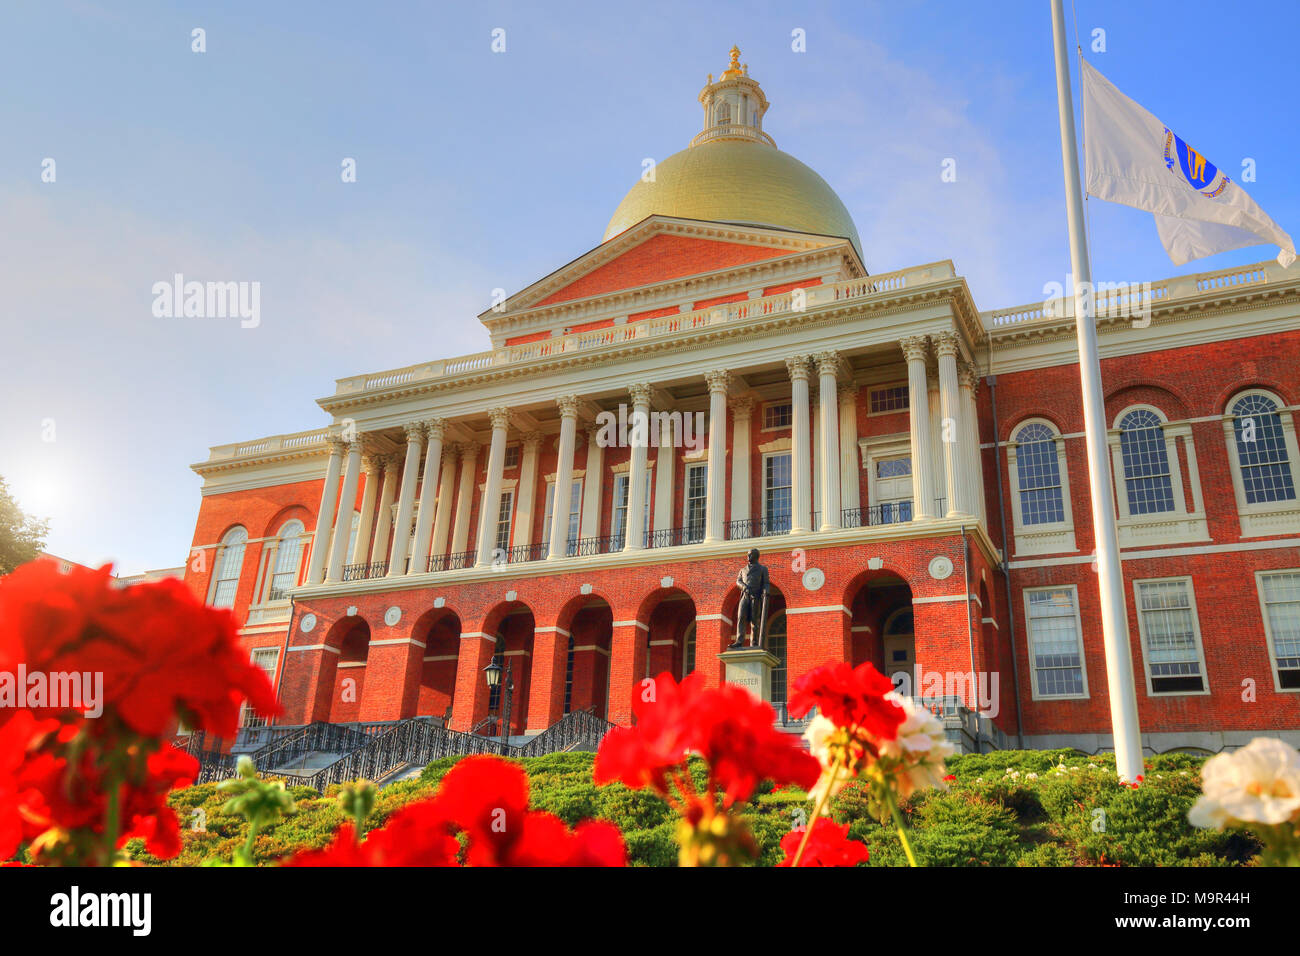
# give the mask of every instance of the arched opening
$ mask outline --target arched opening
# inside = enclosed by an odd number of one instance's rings
[[[498,734],[508,716],[507,736],[517,736],[524,733],[527,721],[532,672],[535,621],[531,609],[518,601],[492,610],[485,620],[485,632],[495,636],[493,659],[506,670],[497,686],[490,688],[488,699],[488,714],[496,718],[495,725]],[[486,680],[485,676],[480,674],[475,679]]]
[[[902,693],[912,693],[915,687],[915,668],[916,658],[911,589],[899,574],[882,569],[865,573],[852,581],[846,592],[845,604],[851,611],[851,663],[855,666],[868,662],[893,679],[896,687]]]
[[[444,726],[449,725],[455,694],[460,648],[461,621],[456,613],[448,609],[440,609],[427,612],[415,623],[411,638],[425,645],[416,713],[421,716],[429,716],[440,719]]]
[[[690,671],[683,670],[687,659],[686,639],[688,630],[693,637],[697,610],[694,600],[685,592],[677,588],[656,590],[643,601],[636,618],[646,623],[648,629],[638,638],[645,641],[645,660],[644,673],[636,675],[637,679],[654,676],[667,672],[679,679]]]
[[[586,597],[571,610],[572,616],[568,628],[570,637],[566,662],[566,702],[565,713],[590,709],[598,716],[605,717],[608,711],[609,686],[613,623],[612,609],[604,599],[594,595]],[[569,615],[561,615],[561,621]]]
[[[328,719],[331,723],[353,722],[359,719],[370,641],[370,628],[367,622],[359,617],[352,617],[338,623],[335,628],[347,628],[341,632]]]
[[[774,665],[771,674],[771,703],[775,706],[785,704],[787,691],[788,649],[785,595],[773,584],[769,584],[765,606],[760,613],[763,623],[762,647],[778,658],[778,663]],[[738,615],[741,593],[739,588],[733,586],[728,592],[723,603],[723,616],[732,623],[728,644],[738,636],[740,624]],[[754,640],[753,628],[747,628],[742,640],[752,644]]]

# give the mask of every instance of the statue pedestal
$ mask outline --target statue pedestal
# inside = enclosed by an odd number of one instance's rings
[[[743,687],[753,695],[766,702],[771,702],[771,669],[779,664],[779,659],[767,650],[760,648],[748,647],[724,651],[717,656],[725,665],[725,681]]]

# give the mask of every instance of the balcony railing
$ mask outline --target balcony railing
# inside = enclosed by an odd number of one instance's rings
[[[387,562],[375,562],[346,565],[343,568],[342,577],[343,581],[355,581],[381,577],[386,575],[389,567]]]
[[[910,523],[913,518],[913,505],[910,499],[858,508],[843,509],[840,513],[840,528],[851,529]],[[793,520],[790,514],[777,514],[731,520],[724,525],[725,541],[753,540],[793,534]],[[645,549],[660,549],[702,543],[705,538],[705,523],[696,522],[684,527],[646,531],[643,539]],[[626,534],[572,538],[566,541],[565,557],[594,556],[625,551]],[[471,568],[477,564],[476,550],[430,556],[421,567],[406,559],[407,572],[433,573]],[[550,547],[545,542],[515,546],[503,552],[499,549],[494,552],[494,563],[500,563],[502,553],[507,564],[522,564],[548,560]],[[346,565],[343,570],[343,581],[358,581],[386,576],[389,565],[383,561],[369,564]],[[820,528],[822,512],[812,510],[810,529],[813,533]],[[946,513],[946,498],[936,498],[934,514],[941,517]]]

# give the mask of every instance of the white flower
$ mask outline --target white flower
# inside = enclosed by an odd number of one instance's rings
[[[955,752],[955,748],[946,738],[942,722],[926,709],[917,705],[911,698],[892,692],[884,696],[902,707],[906,715],[895,740],[880,742],[881,756],[902,759],[905,771],[898,779],[899,796],[904,798],[917,790],[928,788],[947,789],[943,760]]]
[[[821,801],[822,795],[827,794],[823,812],[829,816],[830,811],[829,800],[841,791],[853,778],[851,772],[845,768],[840,768],[833,787],[831,787],[831,769],[832,759],[830,754],[829,739],[838,729],[835,723],[821,714],[817,714],[810,721],[803,735],[808,742],[810,752],[822,765],[822,775],[809,793],[809,797],[815,804]]]
[[[1234,752],[1221,753],[1207,760],[1201,770],[1203,794],[1189,811],[1188,817],[1193,826],[1221,828],[1235,823],[1274,825],[1293,819],[1300,820],[1300,753],[1279,739],[1260,737]]]

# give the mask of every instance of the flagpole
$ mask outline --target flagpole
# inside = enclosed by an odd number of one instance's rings
[[[1122,780],[1133,781],[1143,773],[1141,741],[1121,563],[1108,458],[1105,409],[1094,317],[1094,305],[1074,121],[1063,0],[1051,0],[1059,115],[1072,269],[1075,283],[1074,298],[1088,468],[1104,646],[1117,774]]]

